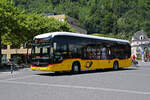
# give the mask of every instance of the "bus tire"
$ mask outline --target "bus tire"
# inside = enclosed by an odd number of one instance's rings
[[[120,69],[119,68],[119,65],[117,61],[115,61],[113,65],[113,69],[116,70]]]
[[[72,73],[80,73],[80,63],[78,62],[74,62],[72,66]]]

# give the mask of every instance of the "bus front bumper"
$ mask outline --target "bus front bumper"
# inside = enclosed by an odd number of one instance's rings
[[[43,67],[37,66],[39,67],[35,66],[32,66],[31,64],[30,68],[31,70],[36,71],[53,71],[52,68],[52,66],[50,65],[46,66],[48,67]]]

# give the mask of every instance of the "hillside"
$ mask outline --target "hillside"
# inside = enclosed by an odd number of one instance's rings
[[[14,0],[15,4],[18,8],[23,9],[28,13],[30,12],[34,13],[38,13],[40,14],[42,13],[55,12],[59,14],[65,14],[75,18],[79,20],[81,26],[86,28],[88,30],[89,34],[93,33],[112,34],[116,35],[124,36],[125,39],[130,38],[131,35],[137,31],[143,29],[148,33],[148,36],[150,36],[150,17],[149,19],[150,11],[150,1],[148,0]]]

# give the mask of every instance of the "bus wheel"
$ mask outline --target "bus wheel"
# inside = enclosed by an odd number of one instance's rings
[[[73,63],[72,68],[72,73],[79,73],[80,71],[80,64],[78,62],[74,62],[76,63]]]
[[[120,69],[119,68],[119,65],[117,61],[115,61],[113,65],[113,69],[116,70]]]

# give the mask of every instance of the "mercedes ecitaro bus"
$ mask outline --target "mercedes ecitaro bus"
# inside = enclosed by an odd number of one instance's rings
[[[81,34],[68,32],[53,32],[51,33],[47,33],[35,36],[33,40],[31,58],[32,59],[31,68],[32,70],[49,71],[54,72],[65,71],[69,71],[77,73],[81,71],[88,70],[102,69],[109,68],[116,70],[119,68],[127,67],[131,66],[131,57],[130,59],[131,53],[131,47],[129,41],[125,40],[110,38],[101,37],[88,35]]]

